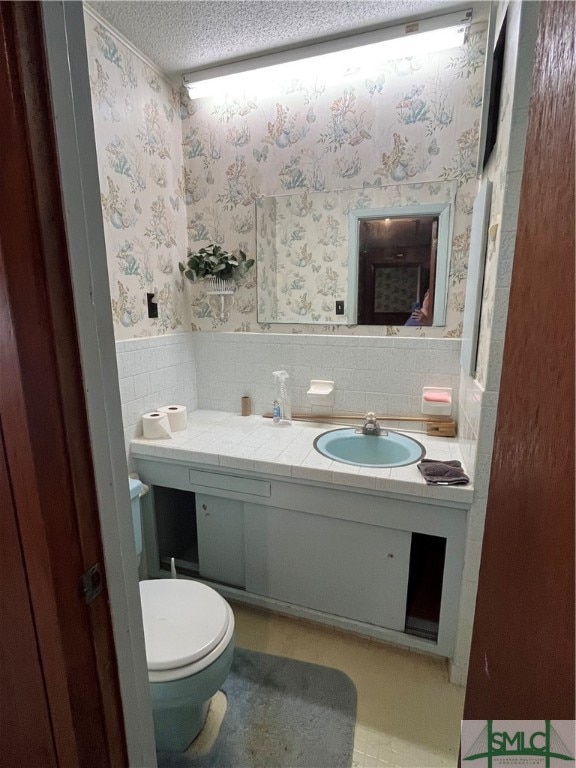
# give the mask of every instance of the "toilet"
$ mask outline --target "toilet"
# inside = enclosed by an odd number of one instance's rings
[[[211,698],[222,686],[230,670],[234,647],[234,615],[228,603],[213,589],[201,583],[183,579],[159,579],[139,582],[148,672],[152,703],[157,751],[184,751],[198,735],[205,722]],[[142,552],[140,505],[139,499],[144,486],[138,479],[129,478],[137,556]]]

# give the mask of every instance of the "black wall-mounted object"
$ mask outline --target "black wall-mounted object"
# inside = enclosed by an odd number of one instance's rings
[[[504,61],[506,42],[507,13],[503,20],[497,42],[494,50],[488,108],[488,115],[486,129],[486,142],[482,167],[485,167],[496,143],[499,123]]]
[[[338,315],[344,315],[344,301],[342,300],[337,300],[335,303],[335,314]]]
[[[152,293],[146,293],[147,300],[147,304],[148,318],[154,319],[158,317],[158,308],[157,301],[154,300],[156,294]]]

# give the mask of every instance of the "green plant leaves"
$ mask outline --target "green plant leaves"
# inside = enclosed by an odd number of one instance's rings
[[[254,265],[255,259],[247,259],[246,255],[242,250],[238,250],[238,255],[229,253],[220,246],[215,244],[211,244],[206,247],[201,248],[196,252],[188,251],[187,263],[179,263],[179,270],[186,278],[193,282],[215,275],[222,279],[230,279],[243,274]]]

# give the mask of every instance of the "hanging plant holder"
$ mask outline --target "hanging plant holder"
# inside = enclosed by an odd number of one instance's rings
[[[236,289],[236,282],[232,279],[223,279],[216,277],[211,277],[209,278],[205,278],[206,292],[209,295],[230,295],[234,293]]]
[[[233,294],[235,293],[237,285],[233,279],[223,279],[215,277],[204,278],[206,289],[206,293],[209,298],[209,303],[217,314],[218,319],[224,323],[228,318],[228,314],[234,302]],[[212,301],[212,297],[219,297],[219,302],[217,298]],[[231,297],[227,301],[226,297]]]
[[[240,249],[235,253],[229,253],[220,246],[215,244],[211,244],[197,252],[188,252],[187,262],[179,262],[179,269],[183,276],[194,283],[202,281],[208,297],[208,301],[218,320],[225,322],[228,318],[230,310],[234,303],[233,295],[236,290],[236,279],[241,277],[255,264],[254,259],[248,259],[245,253]],[[220,299],[210,299],[214,296]]]

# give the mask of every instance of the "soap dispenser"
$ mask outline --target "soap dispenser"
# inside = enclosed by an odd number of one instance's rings
[[[276,383],[276,389],[275,398],[273,406],[273,422],[278,425],[283,426],[287,426],[291,424],[292,420],[291,407],[289,395],[286,383],[289,375],[285,370],[272,372]]]

